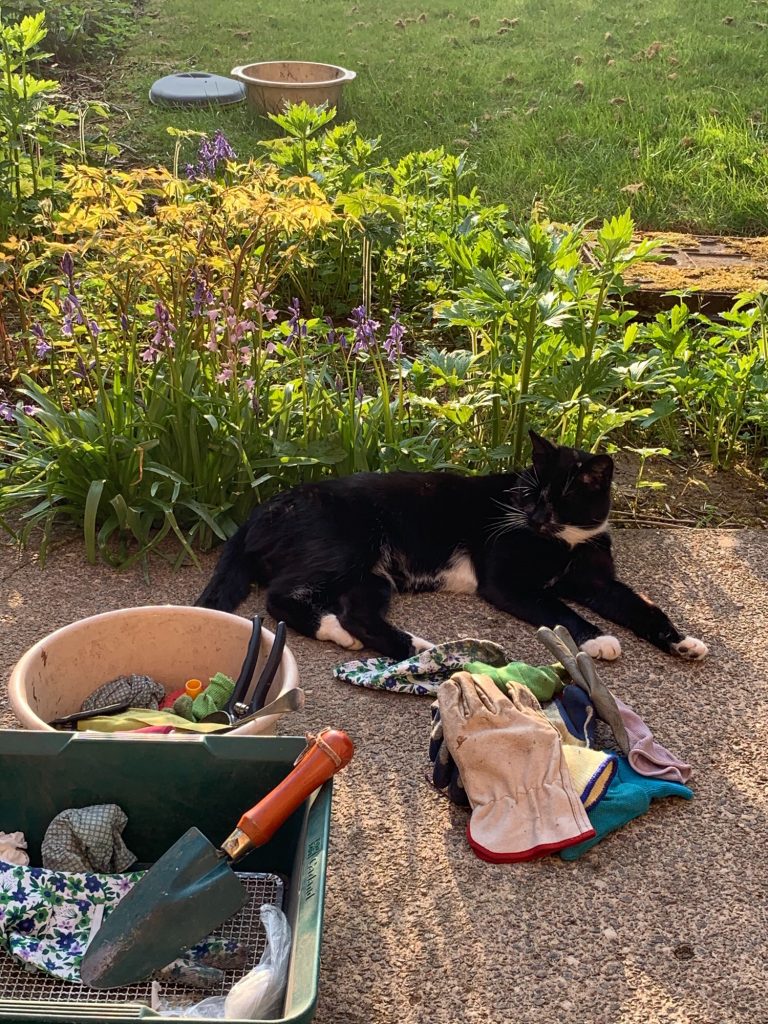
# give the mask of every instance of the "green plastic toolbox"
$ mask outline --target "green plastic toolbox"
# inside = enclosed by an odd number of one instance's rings
[[[40,865],[40,845],[47,825],[60,810],[100,803],[117,803],[129,817],[123,837],[142,865],[154,862],[191,826],[197,826],[214,844],[226,839],[243,811],[254,804],[287,775],[306,742],[300,737],[188,737],[165,740],[10,730],[0,732],[0,831],[26,833],[31,865]],[[280,902],[292,927],[292,951],[282,1021],[303,1024],[313,1019],[317,998],[326,867],[333,781],[329,781],[296,811],[267,845],[249,854],[236,868],[254,897],[226,934],[235,935],[253,947],[252,962],[258,962],[264,939],[259,930],[259,908],[262,902]],[[133,985],[130,989],[97,992],[48,977],[41,972],[26,973],[8,953],[0,949],[0,1021],[123,1021],[128,1018],[163,1019]],[[242,974],[242,970],[226,980],[228,985]]]

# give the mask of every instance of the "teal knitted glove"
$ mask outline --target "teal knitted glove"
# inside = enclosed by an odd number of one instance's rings
[[[208,685],[194,700],[192,707],[192,714],[195,721],[200,722],[209,714],[223,709],[232,694],[234,687],[234,680],[220,672],[212,677]]]
[[[633,770],[626,757],[619,757],[616,775],[603,798],[589,813],[590,821],[596,832],[595,836],[578,844],[559,851],[560,857],[565,860],[577,860],[609,834],[648,811],[652,800],[672,796],[692,799],[694,794],[690,788],[681,784],[641,775]]]

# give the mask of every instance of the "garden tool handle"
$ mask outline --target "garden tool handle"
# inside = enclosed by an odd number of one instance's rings
[[[317,735],[307,734],[308,745],[297,760],[291,772],[257,804],[242,815],[235,830],[221,846],[232,862],[238,860],[253,848],[261,846],[268,842],[277,830],[287,819],[316,789],[349,763],[354,753],[354,745],[351,739],[343,730],[323,729]]]

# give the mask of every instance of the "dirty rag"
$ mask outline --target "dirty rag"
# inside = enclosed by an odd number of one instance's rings
[[[129,702],[132,707],[158,710],[159,704],[165,697],[165,688],[150,677],[145,675],[132,674],[120,676],[101,686],[90,695],[83,703],[80,710],[85,711],[95,710],[112,704]]]
[[[128,820],[124,811],[117,804],[101,804],[78,808],[67,809],[56,815],[49,825],[43,839],[41,849],[43,867],[54,871],[111,873],[122,872],[135,863],[137,858],[127,847],[121,837]]]
[[[18,831],[11,833],[0,832],[0,861],[12,864],[24,866],[29,864],[29,857],[27,851],[27,843],[23,832]]]

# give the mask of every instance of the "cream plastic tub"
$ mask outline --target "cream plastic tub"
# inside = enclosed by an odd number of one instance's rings
[[[165,605],[122,609],[79,620],[50,634],[30,648],[13,668],[8,687],[11,707],[25,729],[53,731],[48,721],[78,711],[86,697],[105,682],[124,674],[146,674],[165,686],[168,692],[181,688],[189,678],[206,680],[219,671],[237,679],[251,635],[251,621],[240,616],[198,607]],[[298,686],[299,678],[295,658],[286,646],[266,701]],[[274,735],[278,718],[272,715],[239,727],[228,735]],[[261,648],[253,680],[257,679],[272,646],[275,635],[264,627],[261,636]],[[113,734],[127,739],[129,734]]]
[[[313,106],[326,103],[337,108],[343,86],[356,78],[356,73],[339,66],[312,62],[294,61],[270,61],[235,67],[230,75],[245,85],[248,103],[262,114],[284,112],[286,102],[296,104],[304,101]]]

